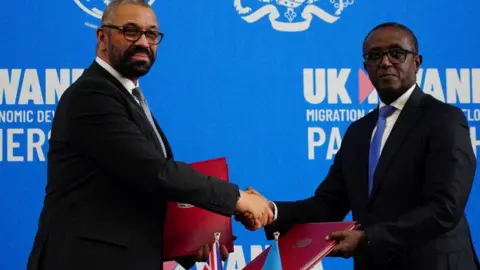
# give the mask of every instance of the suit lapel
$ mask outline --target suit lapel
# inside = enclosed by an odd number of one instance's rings
[[[374,178],[372,192],[369,198],[372,198],[378,190],[383,178],[383,177],[398,149],[403,143],[410,132],[422,115],[422,99],[425,95],[418,86],[417,86],[411,95],[405,106],[401,112],[386,142],[384,146],[374,174]]]
[[[91,65],[87,72],[94,76],[98,76],[109,79],[113,84],[115,84],[120,91],[127,100],[130,106],[129,107],[134,111],[136,116],[135,121],[142,127],[142,131],[153,140],[157,149],[163,153],[163,150],[157,137],[155,131],[149,121],[142,108],[135,99],[115,77],[102,67],[95,61]],[[167,153],[166,152],[167,157],[174,157],[166,137],[161,129],[152,114],[156,127],[164,142]]]
[[[166,136],[163,131],[160,127],[156,119],[152,113],[152,117],[156,127],[160,135],[165,146],[165,148],[167,152],[167,157],[174,158],[173,153],[173,152],[169,143],[166,137]]]
[[[165,147],[167,154],[166,152],[167,157],[171,157],[171,150],[169,149],[169,145],[164,134],[154,119],[154,121],[156,125],[155,127],[152,126],[149,121],[142,108],[137,104],[137,106],[134,106],[135,110],[136,118],[136,122],[141,124],[142,130],[154,143],[158,151],[159,150],[163,155],[163,150],[156,133],[154,129],[155,128],[156,128],[160,135]],[[153,114],[152,117],[153,119]]]
[[[170,145],[166,137],[152,113],[152,117],[155,125],[155,127],[152,126],[145,113],[141,107],[135,99],[130,95],[131,99],[131,106],[135,110],[136,114],[141,122],[142,126],[147,130],[144,130],[154,142],[156,147],[159,151],[163,153],[163,150],[156,133],[154,128],[156,128],[164,144],[167,158],[173,158],[173,153],[171,149]]]

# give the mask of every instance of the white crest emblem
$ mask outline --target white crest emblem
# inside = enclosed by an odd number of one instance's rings
[[[103,15],[103,11],[106,7],[111,1],[109,0],[74,0],[75,3],[85,12],[89,15],[95,18],[100,19],[101,19],[102,15]],[[90,23],[84,23],[88,26],[91,27],[96,28],[96,26]],[[156,1],[154,0],[150,0],[147,4],[151,5]]]
[[[307,30],[310,26],[311,22],[315,16],[323,20],[328,23],[333,23],[339,19],[345,8],[354,4],[354,0],[323,0],[324,4],[328,4],[328,7],[320,6],[319,0],[259,0],[261,6],[258,9],[254,10],[249,6],[243,6],[241,0],[234,0],[234,7],[243,20],[249,23],[253,23],[268,15],[270,21],[273,28],[278,31],[287,32],[298,32]],[[326,10],[333,8],[330,12]]]
[[[295,248],[303,248],[309,245],[310,243],[311,245],[312,239],[308,238],[306,238],[301,240],[300,240],[296,242],[296,244],[292,247]]]

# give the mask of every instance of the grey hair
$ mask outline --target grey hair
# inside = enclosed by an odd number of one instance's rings
[[[110,23],[112,16],[113,15],[115,10],[119,5],[124,4],[133,4],[151,8],[147,1],[143,0],[111,0],[105,9],[102,16],[101,22],[102,26],[104,24]]]

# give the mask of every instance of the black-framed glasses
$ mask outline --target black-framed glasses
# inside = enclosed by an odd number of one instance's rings
[[[140,29],[137,27],[129,25],[124,26],[120,26],[109,24],[105,24],[107,25],[102,25],[101,28],[107,28],[116,29],[123,33],[124,37],[129,41],[133,42],[137,42],[141,37],[144,34],[149,44],[154,45],[155,45],[159,44],[162,40],[164,36],[164,33],[158,31],[152,30],[148,30],[144,31]]]
[[[367,53],[363,54],[363,57],[366,65],[373,65],[375,66],[380,64],[386,54],[391,63],[394,64],[399,64],[405,62],[406,58],[407,58],[408,54],[417,55],[418,53],[413,51],[401,49],[402,48],[393,48],[386,51],[371,51]]]

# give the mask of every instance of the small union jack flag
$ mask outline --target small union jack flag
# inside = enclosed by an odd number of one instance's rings
[[[207,264],[204,266],[203,270],[223,270],[222,262],[221,257],[219,239],[219,235],[218,233],[214,235],[216,239],[210,252]]]

